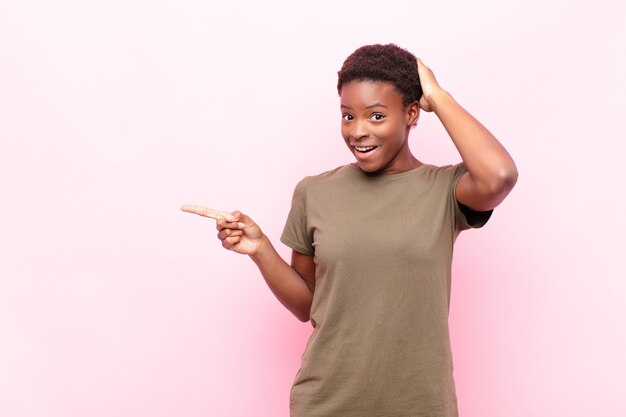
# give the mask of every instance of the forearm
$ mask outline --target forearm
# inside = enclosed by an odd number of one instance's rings
[[[433,96],[433,110],[442,123],[460,154],[476,184],[490,190],[495,190],[504,187],[517,179],[517,170],[514,162],[506,150],[494,136],[476,119],[459,104],[454,99],[446,90],[440,90]]]
[[[256,264],[269,287],[280,302],[300,320],[304,322],[309,321],[313,294],[299,274],[286,262],[282,259],[266,236],[263,236],[262,240],[256,253],[249,256]]]

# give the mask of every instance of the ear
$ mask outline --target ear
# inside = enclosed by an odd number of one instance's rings
[[[419,103],[418,101],[414,101],[407,106],[405,115],[406,121],[407,126],[413,125],[414,126],[416,125],[420,115],[420,108]]]

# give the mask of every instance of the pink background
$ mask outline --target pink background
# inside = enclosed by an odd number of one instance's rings
[[[625,14],[624,1],[412,2],[235,2],[231,5],[201,1],[3,1],[0,5],[0,413],[1,417],[128,416],[288,416],[288,394],[312,325],[299,322],[274,297],[250,259],[221,249],[213,222],[178,211],[182,203],[250,213],[286,258],[291,251],[278,241],[297,180],[353,160],[341,139],[336,74],[346,56],[363,44],[393,42],[410,50],[432,68],[441,85],[498,137],[515,159],[520,173],[518,184],[483,229],[464,232],[456,243],[450,323],[461,417],[625,416],[625,304],[623,155]],[[422,161],[442,165],[462,160],[434,113],[424,114],[411,136],[411,148]]]

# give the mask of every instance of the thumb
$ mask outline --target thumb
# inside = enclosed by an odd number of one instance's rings
[[[250,226],[256,223],[248,216],[237,210],[235,210],[231,212],[233,219],[232,221],[238,221],[245,224],[246,226]]]
[[[230,222],[234,222],[238,220],[239,219],[235,216],[234,215],[235,212],[233,211],[234,212],[226,213],[224,216],[224,218]]]
[[[235,210],[230,213],[230,216],[227,216],[227,220],[232,221],[238,221],[243,222],[247,224],[248,223],[250,219],[249,217],[238,210]]]

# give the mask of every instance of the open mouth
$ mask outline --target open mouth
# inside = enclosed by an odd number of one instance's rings
[[[365,147],[361,146],[353,146],[353,148],[357,151],[361,153],[367,153],[377,148],[377,146],[369,146]]]

